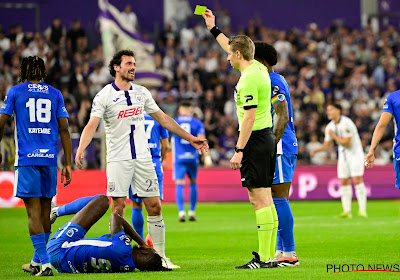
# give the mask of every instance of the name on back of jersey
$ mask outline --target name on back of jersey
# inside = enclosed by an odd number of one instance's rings
[[[50,136],[51,132],[51,128],[28,128],[29,133],[32,134],[49,134]]]

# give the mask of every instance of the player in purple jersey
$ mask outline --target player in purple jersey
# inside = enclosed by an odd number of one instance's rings
[[[88,273],[121,272],[132,272],[137,268],[142,271],[164,271],[171,270],[162,266],[163,261],[160,255],[156,253],[154,249],[147,245],[126,220],[116,213],[112,213],[109,221],[110,234],[106,234],[102,236],[93,238],[84,238],[87,232],[107,211],[109,207],[109,199],[103,195],[98,195],[93,197],[84,197],[62,206],[58,210],[59,216],[75,214],[73,218],[57,231],[50,240],[47,249],[51,263],[59,273]],[[131,242],[133,240],[138,244],[132,247]]]
[[[390,94],[387,98],[383,107],[382,114],[376,127],[374,131],[373,136],[371,142],[370,149],[368,153],[365,157],[365,166],[368,168],[372,168],[375,158],[374,153],[384,133],[389,122],[394,118],[395,126],[395,137],[394,141],[395,143],[393,148],[394,152],[394,157],[393,161],[394,165],[396,181],[396,187],[400,190],[400,133],[398,128],[400,124],[400,89]]]
[[[273,130],[276,136],[277,142],[277,157],[274,178],[272,185],[272,194],[279,221],[277,236],[277,245],[276,252],[273,252],[277,261],[278,266],[299,266],[299,261],[295,251],[294,232],[294,222],[292,213],[289,202],[289,192],[294,173],[297,156],[297,141],[294,127],[293,116],[289,87],[283,76],[273,71],[273,66],[278,62],[278,56],[277,52],[273,46],[264,42],[255,42],[255,59],[267,67],[270,74],[272,91],[271,96],[272,111],[274,118],[274,123]]]
[[[15,170],[15,196],[23,199],[28,216],[29,232],[35,252],[32,260],[27,269],[32,275],[41,276],[51,276],[53,273],[46,250],[47,241],[50,235],[51,225],[49,217],[52,197],[56,195],[57,179],[57,155],[58,135],[60,135],[65,157],[65,164],[61,174],[61,183],[65,180],[64,187],[71,182],[71,142],[68,124],[68,114],[65,108],[63,98],[60,91],[43,82],[46,76],[44,61],[36,56],[24,57],[20,67],[19,80],[20,84],[12,87],[7,94],[5,101],[0,111],[0,140],[2,139],[5,125],[14,113],[16,127],[15,131],[16,141]],[[42,270],[39,269],[42,263]],[[0,163],[2,158],[0,153]]]

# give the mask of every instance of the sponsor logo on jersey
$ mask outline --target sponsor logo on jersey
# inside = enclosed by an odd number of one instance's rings
[[[275,95],[280,92],[279,90],[279,86],[274,86],[272,90],[273,91],[273,95]]]
[[[33,92],[37,92],[48,93],[49,87],[47,85],[35,84],[28,84],[28,86],[29,90],[27,91]]]
[[[157,144],[155,143],[148,143],[150,149],[151,148],[157,148]]]
[[[125,110],[121,110],[118,115],[117,119],[129,117],[137,115],[139,115],[143,114],[143,107],[135,107],[137,108],[132,108]]]
[[[243,97],[245,97],[245,103],[247,103],[249,101],[253,100],[253,96],[251,95],[247,95]]]
[[[29,133],[32,134],[51,134],[51,128],[28,128]]]
[[[68,230],[66,234],[68,237],[72,237],[76,231],[77,233],[78,231],[78,229],[76,228],[72,228]]]
[[[116,98],[117,99],[111,101],[116,102],[121,98]]]
[[[36,149],[31,153],[27,154],[28,158],[54,158],[55,156],[55,154],[48,154],[46,153],[50,150],[48,149]]]
[[[8,105],[4,103],[1,108],[1,109],[5,109],[7,106]]]

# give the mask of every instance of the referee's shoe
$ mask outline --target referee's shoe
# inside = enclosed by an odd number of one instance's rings
[[[266,268],[270,268],[277,267],[277,266],[276,262],[264,262],[260,260],[260,257],[258,253],[253,251],[252,253],[254,256],[254,258],[249,262],[248,263],[241,266],[236,266],[235,269],[251,269]]]

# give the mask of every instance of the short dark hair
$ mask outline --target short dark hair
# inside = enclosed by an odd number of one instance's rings
[[[22,59],[22,60],[19,71],[19,77],[18,82],[22,83],[25,82],[35,80],[42,82],[43,82],[47,75],[46,70],[43,59],[37,56],[30,56]]]
[[[109,71],[111,75],[111,76],[115,77],[116,73],[116,72],[114,69],[114,65],[116,65],[120,66],[122,61],[122,56],[130,56],[134,58],[135,58],[135,55],[133,51],[127,49],[125,50],[121,50],[117,52],[114,54],[112,59],[109,64]]]
[[[331,103],[329,104],[328,105],[328,106],[332,106],[336,108],[337,109],[342,113],[343,108],[342,107],[340,104],[336,103]]]
[[[162,259],[160,255],[156,253],[153,249],[134,246],[132,249],[132,254],[134,263],[136,268],[137,268],[141,271],[159,271],[168,270],[163,267],[162,263]]]
[[[255,41],[255,53],[254,58],[259,61],[266,61],[271,67],[277,64],[278,60],[278,54],[275,48],[271,45],[267,43],[259,41]]]
[[[193,106],[190,100],[183,100],[182,102],[181,100],[179,107],[181,107],[188,108],[193,107]]]

